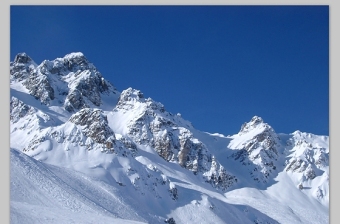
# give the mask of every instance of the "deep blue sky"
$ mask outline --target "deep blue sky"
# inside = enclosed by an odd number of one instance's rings
[[[260,116],[279,133],[290,133],[296,130],[329,136],[329,6],[95,6],[10,6],[10,57],[12,61],[17,53],[25,52],[39,65],[44,59],[52,60],[72,52],[82,52],[113,85],[120,91],[130,87],[141,90],[144,95],[162,103],[169,112],[182,114],[184,118],[192,122],[197,129],[213,133],[236,134],[244,122],[248,122],[254,115]]]

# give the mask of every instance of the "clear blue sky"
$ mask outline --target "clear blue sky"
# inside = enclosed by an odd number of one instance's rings
[[[144,95],[162,103],[169,112],[182,114],[183,118],[190,121],[197,129],[213,133],[236,134],[244,122],[248,122],[254,115],[260,116],[279,133],[290,133],[296,130],[329,136],[329,6],[323,6],[92,6],[10,6],[10,57],[12,61],[17,53],[26,52],[38,65],[45,59],[52,60],[72,52],[82,52],[113,85],[120,91],[130,87],[141,90]]]

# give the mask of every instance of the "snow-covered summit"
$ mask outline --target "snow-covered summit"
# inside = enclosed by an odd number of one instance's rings
[[[23,53],[19,53],[15,56],[14,63],[20,64],[19,63],[25,64],[31,62],[32,60],[24,51]]]
[[[277,168],[280,157],[281,144],[280,139],[271,126],[264,122],[262,118],[255,115],[249,122],[243,124],[239,133],[233,136],[233,138],[229,143],[228,147],[235,150],[231,157],[239,161],[248,168],[250,174],[253,179],[258,182],[262,182],[266,183],[269,179],[275,177],[277,174]]]
[[[15,57],[15,61],[11,65],[10,69],[12,88],[20,91],[24,90],[37,99],[43,104],[50,106],[56,106],[64,108],[67,112],[75,112],[83,108],[96,107],[102,106],[105,99],[110,98],[113,102],[117,102],[119,93],[113,85],[102,77],[101,73],[96,68],[81,52],[68,54],[62,58],[58,58],[52,61],[44,60],[40,65],[36,65],[28,55],[24,53],[19,54]]]
[[[79,70],[94,69],[96,68],[90,63],[82,52],[74,52],[76,53],[71,53],[64,56],[64,63],[67,67],[69,70],[74,72]]]
[[[20,53],[16,55],[14,61],[10,63],[10,75],[11,79],[9,80],[16,80],[21,81],[31,74],[34,73],[37,66],[37,64],[25,53]]]
[[[85,60],[85,55],[81,52],[74,52],[70,53],[64,56],[64,59],[69,59],[80,58],[84,58]]]
[[[266,122],[265,124],[262,118],[258,116],[254,116],[250,121],[245,123],[242,125],[240,130],[238,134],[241,135],[245,134],[252,131],[252,130],[256,129],[258,130],[269,129],[270,127]]]

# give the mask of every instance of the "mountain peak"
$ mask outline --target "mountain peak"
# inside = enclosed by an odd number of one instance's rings
[[[81,71],[86,70],[90,68],[94,68],[94,67],[88,60],[82,52],[73,52],[75,53],[71,53],[64,56],[64,63],[68,68],[69,70],[74,72],[75,71],[79,70]]]
[[[17,63],[21,63],[25,64],[32,61],[32,59],[24,52],[22,53],[18,53],[15,57],[14,62]]]
[[[264,122],[262,118],[258,116],[254,116],[247,124],[247,122],[242,125],[240,130],[239,133],[239,134],[246,133],[257,128],[261,128],[262,127],[266,129],[270,128],[270,126]]]
[[[63,105],[68,112],[75,112],[80,109],[91,106],[92,104],[98,108],[102,103],[102,95],[116,99],[117,92],[114,87],[114,86],[104,79],[99,71],[95,67],[84,55],[82,52],[74,52],[64,56],[63,58],[57,58],[51,61],[45,60],[39,65],[36,65],[30,57],[25,53],[20,53],[15,57],[15,61],[11,64],[10,68],[11,80],[14,82],[20,82],[29,92],[29,94],[33,96],[44,104],[58,106]]]
[[[65,59],[78,58],[86,58],[84,54],[81,52],[74,52],[70,53],[64,56]]]
[[[251,120],[250,122],[254,124],[264,123],[262,122],[264,122],[262,118],[258,116],[254,116]]]
[[[143,99],[144,97],[143,93],[139,90],[134,89],[130,87],[129,88],[123,91],[122,91],[120,99],[126,101],[130,101],[134,99],[137,100]]]
[[[122,91],[118,100],[117,106],[120,108],[124,108],[127,109],[132,107],[137,103],[145,103],[146,101],[148,102],[152,99],[146,99],[144,98],[144,94],[139,90],[129,87],[128,89]]]

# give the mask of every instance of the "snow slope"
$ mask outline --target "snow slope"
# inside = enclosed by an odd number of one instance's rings
[[[141,91],[129,88],[120,92],[100,74],[96,67],[79,51],[51,61],[45,61],[38,65],[25,53],[18,54],[10,66],[11,98],[10,105],[11,223],[61,223],[161,223],[174,221],[180,223],[329,223],[329,137],[296,131],[289,134],[278,133],[260,117],[256,116],[242,125],[239,133],[226,136],[196,130],[191,123],[177,114],[169,113],[162,104],[144,96]]]

